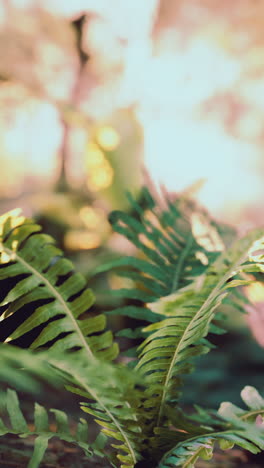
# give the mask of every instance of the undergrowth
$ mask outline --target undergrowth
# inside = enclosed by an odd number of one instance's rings
[[[37,468],[42,460],[50,438],[55,435],[82,448],[87,456],[100,455],[107,458],[112,466],[125,468],[144,467],[168,468],[176,466],[187,468],[194,467],[198,458],[211,459],[216,442],[224,451],[235,444],[253,453],[264,450],[264,437],[262,417],[264,413],[264,400],[255,388],[247,386],[241,392],[244,409],[227,402],[222,403],[218,411],[194,405],[194,410],[186,415],[181,402],[181,392],[186,375],[192,372],[196,357],[208,353],[213,346],[207,335],[224,333],[224,322],[220,306],[224,303],[243,311],[247,300],[240,288],[254,281],[254,274],[263,272],[264,230],[254,230],[239,240],[234,230],[213,221],[206,212],[183,195],[173,199],[165,194],[162,201],[156,200],[149,190],[143,188],[140,204],[130,196],[131,214],[117,211],[110,214],[110,222],[115,231],[129,240],[137,249],[136,256],[126,256],[99,266],[94,274],[114,271],[125,283],[128,278],[132,287],[109,290],[109,296],[118,298],[120,305],[104,314],[95,314],[93,306],[95,299],[83,276],[75,271],[73,265],[56,246],[54,239],[42,232],[40,225],[16,212],[7,213],[0,218],[0,283],[1,289],[0,320],[0,379],[11,386],[7,391],[1,408],[0,435],[11,433],[23,437],[35,435],[35,448],[27,467]],[[58,409],[48,410],[36,402],[31,422],[26,421],[21,409],[16,390],[38,390],[41,381],[62,385],[65,391],[78,395],[83,416],[72,432],[66,412]],[[106,314],[132,318],[137,326],[118,331],[116,339],[107,327]],[[89,418],[93,418],[100,429],[98,437],[93,441],[89,435]],[[117,343],[120,339],[132,345],[120,353]],[[27,349],[20,349],[21,340],[28,342]]]

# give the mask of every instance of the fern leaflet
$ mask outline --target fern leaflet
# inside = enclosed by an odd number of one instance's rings
[[[122,366],[107,362],[100,361],[96,359],[88,363],[84,358],[82,353],[76,352],[72,354],[60,355],[50,351],[35,353],[29,350],[20,350],[10,345],[1,345],[0,350],[0,361],[1,365],[0,380],[19,386],[19,381],[31,382],[34,378],[41,377],[60,384],[67,390],[84,398],[81,408],[84,412],[92,415],[96,422],[102,429],[102,434],[117,441],[119,445],[113,445],[117,450],[117,458],[123,462],[122,466],[128,468],[133,466],[140,457],[139,449],[142,441],[140,408],[144,389],[141,377],[134,372],[132,373]],[[8,367],[8,372],[4,370]]]
[[[185,439],[178,443],[164,456],[158,466],[158,468],[170,468],[176,466],[180,466],[183,468],[191,468],[195,467],[195,463],[200,457],[208,461],[212,456],[215,442],[218,442],[220,446],[223,450],[229,449],[235,444],[253,453],[257,453],[264,448],[264,432],[263,427],[257,426],[255,422],[258,415],[263,418],[264,412],[264,400],[260,395],[255,388],[246,386],[240,394],[244,402],[248,407],[248,410],[242,409],[230,403],[222,403],[217,415],[212,412],[211,416],[208,411],[200,409],[196,420],[199,424],[197,431],[201,433],[196,435],[186,432]],[[181,418],[174,422],[179,429],[184,426]],[[191,418],[195,421],[195,416]],[[186,429],[190,429],[187,424]]]
[[[139,450],[142,445],[141,425],[139,409],[143,394],[142,377],[132,373],[122,366],[112,364],[105,362],[95,362],[88,365],[80,362],[77,355],[71,359],[66,360],[53,358],[50,362],[56,369],[60,369],[63,373],[65,379],[69,382],[66,386],[67,390],[86,398],[81,407],[84,412],[92,415],[97,423],[103,427],[102,432],[110,438],[117,440],[118,444],[111,444],[118,452],[117,457],[122,463],[121,467],[126,468],[133,468],[136,462],[141,458]]]
[[[33,426],[27,423],[21,410],[17,394],[14,390],[8,389],[6,395],[6,411],[9,417],[10,422],[8,425],[4,423],[2,418],[0,418],[0,435],[4,435],[9,433],[18,435],[21,437],[32,436],[36,436],[34,444],[34,451],[27,468],[37,468],[41,462],[48,446],[49,440],[54,436],[58,437],[62,440],[75,444],[82,448],[87,456],[93,455],[92,445],[88,444],[88,426],[85,420],[81,418],[74,433],[70,429],[67,416],[63,411],[54,409],[49,410],[49,413],[53,414],[55,418],[55,427],[49,423],[49,415],[46,409],[37,403],[35,403],[34,417]]]
[[[0,286],[7,278],[13,286],[3,299],[1,305],[5,309],[0,329],[6,341],[16,340],[34,329],[36,336],[30,348],[49,347],[52,351],[63,352],[76,347],[80,348],[89,361],[96,356],[106,360],[111,360],[116,357],[118,350],[117,345],[113,341],[111,332],[105,332],[106,321],[104,315],[88,317],[86,315],[94,300],[92,292],[86,288],[86,281],[81,274],[74,272],[73,264],[64,258],[61,251],[55,246],[54,241],[51,237],[40,232],[40,227],[31,220],[6,214],[0,218],[0,264]],[[26,307],[34,310],[19,326],[11,325],[21,322],[19,314]],[[38,331],[41,325],[43,330]]]
[[[235,280],[231,279],[246,265],[247,271],[250,265],[254,266],[254,260],[248,261],[249,251],[255,241],[263,236],[263,232],[258,230],[238,241],[227,253],[221,255],[207,271],[205,275],[198,278],[193,284],[189,285],[176,293],[160,300],[150,306],[153,311],[168,317],[157,323],[150,325],[144,330],[151,333],[139,347],[141,354],[136,369],[141,371],[149,380],[149,395],[148,404],[150,418],[156,419],[156,427],[161,424],[165,408],[172,397],[174,402],[179,395],[178,390],[181,383],[181,376],[191,371],[192,367],[190,363],[193,357],[208,351],[208,343],[204,338],[208,334],[210,323],[214,316],[215,311],[232,286],[236,286]]]
[[[154,199],[146,187],[142,192],[141,203],[143,207],[132,196],[128,195],[130,203],[134,213],[130,215],[120,211],[112,212],[109,219],[115,231],[125,237],[138,249],[139,258],[127,256],[98,267],[97,272],[107,271],[115,268],[117,274],[134,280],[136,284],[135,288],[112,291],[112,295],[126,299],[130,299],[148,303],[170,294],[190,283],[194,277],[203,273],[207,267],[219,254],[215,251],[208,251],[198,243],[192,229],[192,208],[186,209],[187,201],[180,197],[173,203],[167,199],[165,208],[161,207]],[[149,308],[141,305],[128,305],[108,312],[112,314],[120,314],[152,322],[158,321],[158,317],[153,314]],[[205,238],[210,242],[210,229]]]

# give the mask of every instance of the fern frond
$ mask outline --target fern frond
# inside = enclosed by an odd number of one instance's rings
[[[106,436],[117,441],[113,446],[117,451],[117,458],[122,462],[121,467],[126,468],[133,468],[137,461],[141,458],[140,453],[142,449],[142,443],[140,406],[143,394],[142,377],[133,372],[133,373],[122,366],[104,362],[95,362],[88,364],[80,362],[77,355],[71,359],[50,359],[56,370],[60,369],[68,382],[66,389],[87,399],[81,405],[82,410],[87,413],[92,415],[97,423],[103,428],[102,431]]]
[[[93,455],[92,445],[88,444],[88,426],[85,420],[81,418],[74,432],[70,429],[67,414],[60,410],[52,409],[48,411],[42,406],[35,402],[34,417],[33,424],[26,421],[21,410],[17,394],[14,390],[8,389],[6,396],[6,406],[5,410],[9,417],[9,423],[5,423],[0,417],[0,435],[10,434],[15,434],[21,437],[36,436],[34,443],[34,451],[27,468],[37,468],[41,462],[48,446],[49,440],[54,436],[58,437],[62,440],[73,443],[83,449],[87,456]],[[52,420],[55,420],[55,426],[49,420],[51,415],[53,415]]]
[[[24,350],[8,344],[0,344],[0,381],[20,391],[33,394],[40,394],[43,390],[43,384],[48,384],[50,388],[59,389],[63,391],[65,380],[58,372],[55,372],[53,367],[49,363],[49,356],[45,353],[38,353],[28,350]]]
[[[177,430],[185,427],[186,431],[184,435],[181,433],[182,440],[164,456],[158,466],[158,468],[170,468],[176,466],[180,466],[183,468],[194,468],[197,460],[201,458],[208,460],[212,458],[214,445],[217,441],[221,449],[225,450],[233,447],[235,444],[253,453],[257,453],[264,448],[264,427],[255,425],[257,416],[263,418],[264,412],[264,400],[260,395],[255,388],[246,386],[241,393],[242,399],[248,408],[247,411],[230,403],[222,403],[217,414],[200,409],[196,418],[192,418],[200,424],[196,428],[196,435],[192,423],[184,425],[181,417],[175,421]],[[173,435],[171,430],[171,440]]]
[[[122,467],[132,467],[140,457],[140,452],[142,448],[141,419],[140,408],[144,394],[142,376],[128,370],[123,366],[95,359],[88,363],[81,352],[64,355],[60,355],[50,351],[35,353],[29,350],[20,350],[10,345],[3,344],[0,348],[0,380],[16,385],[21,388],[19,381],[31,384],[37,378],[45,378],[49,382],[59,382],[61,387],[86,399],[81,405],[82,410],[92,416],[104,435],[111,439],[115,439],[117,443],[112,445],[117,449],[117,457],[122,463]]]
[[[48,347],[53,351],[63,352],[76,347],[80,348],[89,360],[96,356],[106,360],[111,360],[116,357],[118,351],[117,345],[113,343],[111,332],[105,332],[106,321],[104,315],[87,317],[86,315],[94,300],[91,290],[87,289],[85,278],[80,274],[75,272],[72,263],[64,258],[62,252],[56,247],[53,239],[49,236],[40,232],[41,228],[31,220],[7,214],[0,218],[0,288],[3,284],[3,291],[7,279],[12,287],[6,293],[0,304],[4,310],[3,319],[0,323],[0,331],[6,341],[15,340],[33,330],[36,336],[30,348]],[[25,308],[32,311],[25,319]],[[23,312],[22,318],[19,317],[22,310]]]
[[[134,288],[117,290],[112,292],[113,296],[141,301],[140,305],[126,306],[107,313],[119,314],[152,322],[157,321],[158,317],[152,314],[150,309],[141,305],[151,302],[168,295],[187,285],[197,276],[203,273],[207,267],[217,256],[217,251],[209,251],[197,242],[197,238],[193,231],[192,209],[187,209],[184,199],[180,197],[173,203],[167,199],[165,208],[161,207],[154,199],[146,187],[142,190],[141,204],[128,194],[133,214],[129,214],[119,211],[112,212],[109,219],[114,231],[126,237],[137,249],[139,256],[138,258],[127,256],[98,267],[97,272],[108,271],[114,268],[116,274],[133,279],[136,285]],[[204,235],[204,240],[211,241],[208,233]]]
[[[148,392],[149,396],[145,404],[148,408],[149,416],[157,427],[161,425],[166,406],[171,401],[175,402],[179,396],[178,389],[181,383],[181,376],[188,373],[192,370],[191,362],[192,358],[209,350],[208,343],[205,339],[216,309],[232,287],[237,285],[232,278],[245,267],[248,271],[250,265],[254,266],[254,259],[249,260],[249,252],[255,241],[263,237],[263,231],[257,230],[237,242],[225,253],[220,256],[204,275],[199,277],[196,281],[175,293],[150,305],[153,312],[167,316],[165,320],[152,324],[145,328],[145,331],[151,333],[139,347],[141,354],[136,369],[141,372],[148,378],[149,384]]]

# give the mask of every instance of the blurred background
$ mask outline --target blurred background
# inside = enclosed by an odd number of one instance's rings
[[[88,279],[101,261],[127,251],[130,247],[113,234],[107,221],[107,215],[111,209],[128,209],[124,191],[130,190],[136,196],[144,182],[149,184],[149,176],[156,185],[163,184],[170,191],[180,192],[190,185],[197,189],[196,197],[211,213],[215,219],[232,224],[242,233],[255,226],[263,226],[264,174],[263,144],[264,140],[264,1],[258,0],[137,0],[0,0],[0,162],[1,166],[0,207],[2,212],[20,206],[28,216],[34,216],[57,241]],[[250,370],[255,377],[263,367],[264,325],[264,289],[260,284],[250,293],[256,305],[247,321],[235,318],[230,326],[239,337],[232,355],[237,352],[236,367],[229,369],[228,354],[210,358],[210,374],[204,376],[217,389],[228,371],[231,377],[241,364],[240,375]],[[105,308],[107,300],[103,292],[105,279],[100,277],[91,281],[98,292],[98,304]],[[118,288],[120,279],[109,277],[110,286]],[[241,387],[239,379],[234,382]],[[247,381],[251,385],[259,382]]]

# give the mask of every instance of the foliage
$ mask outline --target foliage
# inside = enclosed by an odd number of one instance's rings
[[[262,418],[264,411],[264,400],[254,388],[246,386],[241,395],[248,408],[244,410],[229,403],[222,404],[218,412],[196,407],[197,412],[187,416],[183,410],[180,399],[182,385],[186,376],[193,370],[195,358],[210,351],[212,346],[207,333],[223,333],[219,304],[229,301],[240,310],[246,300],[237,288],[253,281],[249,274],[264,271],[263,256],[254,252],[263,248],[264,231],[256,230],[235,241],[235,233],[224,226],[219,226],[201,209],[184,196],[173,199],[166,194],[162,203],[155,200],[148,190],[144,189],[140,204],[131,198],[132,210],[130,215],[120,212],[111,213],[110,221],[117,232],[127,237],[138,249],[137,257],[125,257],[101,266],[96,272],[114,270],[133,281],[131,289],[114,290],[110,293],[123,299],[123,306],[115,308],[111,313],[136,318],[140,326],[135,329],[121,330],[121,336],[138,339],[140,342],[130,364],[118,353],[118,346],[114,341],[111,331],[107,330],[105,314],[96,314],[93,308],[94,296],[86,286],[84,278],[74,271],[72,263],[65,259],[51,237],[40,232],[41,227],[17,213],[8,213],[1,217],[1,257],[0,272],[1,294],[1,313],[0,332],[3,343],[0,348],[1,380],[18,389],[37,391],[43,380],[59,386],[81,398],[80,408],[87,417],[94,419],[107,443],[91,442],[88,437],[86,420],[81,419],[76,432],[71,431],[65,412],[52,409],[56,422],[55,432],[51,430],[46,410],[36,403],[33,430],[25,420],[20,409],[16,393],[12,390],[7,391],[6,408],[11,424],[1,423],[2,434],[9,432],[23,436],[36,435],[35,448],[29,467],[37,467],[42,459],[49,439],[55,435],[82,446],[88,456],[96,452],[107,458],[114,467],[132,468],[140,465],[164,468],[175,466],[193,467],[198,457],[210,459],[216,440],[224,450],[234,443],[256,454],[264,448],[264,436]],[[18,352],[17,345],[27,348]]]
[[[82,275],[74,272],[72,263],[64,258],[61,251],[55,246],[52,238],[39,232],[41,227],[35,224],[31,220],[23,219],[23,224],[19,224],[22,218],[3,218],[2,231],[3,245],[0,279],[18,280],[4,298],[3,305],[7,305],[4,315],[3,328],[11,331],[6,333],[5,340],[11,338],[15,340],[26,334],[31,330],[37,330],[34,341],[30,344],[30,348],[37,348],[49,345],[50,350],[62,352],[69,350],[76,346],[92,360],[96,355],[111,361],[117,354],[117,346],[112,341],[112,336],[111,332],[105,332],[105,317],[101,315],[94,317],[88,317],[81,321],[80,317],[92,306],[94,299],[93,294],[90,290],[85,288],[85,280]],[[26,306],[33,309],[30,314],[15,330],[9,327],[5,327],[5,321],[10,322],[9,317],[15,317],[20,309]],[[39,325],[43,325],[40,330]]]
[[[73,435],[70,431],[67,415],[63,411],[55,409],[48,411],[55,416],[55,429],[52,431],[48,413],[45,408],[37,403],[35,403],[34,414],[34,426],[32,430],[26,421],[21,410],[16,392],[8,388],[7,392],[6,403],[6,408],[10,421],[9,425],[4,424],[4,422],[0,419],[0,434],[4,435],[8,433],[17,434],[21,437],[36,435],[34,451],[28,466],[30,468],[38,467],[47,448],[49,439],[55,435],[61,439],[79,445],[89,457],[93,452],[89,448],[87,441],[88,426],[86,420],[82,418],[79,422],[76,430]]]
[[[193,431],[193,436],[190,440],[189,435],[174,448],[164,456],[159,465],[160,468],[165,468],[173,466],[182,466],[186,468],[191,468],[199,457],[208,460],[212,457],[213,447],[215,442],[219,442],[220,448],[227,449],[232,447],[236,444],[254,453],[258,453],[259,449],[263,449],[263,435],[259,434],[256,426],[252,426],[249,421],[254,423],[258,415],[263,415],[263,407],[264,401],[254,387],[246,386],[241,393],[241,397],[248,408],[247,410],[242,409],[230,403],[222,403],[217,413],[211,414],[198,407],[198,411],[197,415],[193,415],[192,419],[200,423],[199,428],[194,426]],[[187,426],[183,416],[179,413],[174,418],[174,422],[179,430]]]

